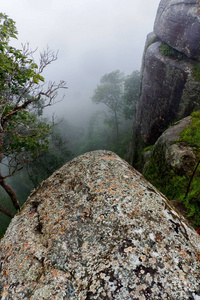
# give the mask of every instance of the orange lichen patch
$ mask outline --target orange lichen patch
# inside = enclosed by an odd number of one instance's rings
[[[110,218],[114,218],[114,214],[112,214],[111,213]]]
[[[147,256],[143,255],[140,257],[143,262],[147,261],[146,260],[146,257]]]
[[[169,266],[171,265],[165,262],[164,263],[166,269],[170,269],[171,266]]]
[[[39,281],[43,281],[45,277],[44,278],[44,274],[42,274],[42,275],[39,279]]]
[[[132,251],[132,247],[131,246],[129,247],[124,249],[124,252],[128,253],[126,252],[131,252]]]
[[[109,160],[113,161],[117,160],[117,157],[109,156],[106,155],[101,157],[94,162],[96,162],[100,160]]]
[[[99,189],[95,189],[94,192],[97,193],[99,193],[103,191]]]
[[[156,259],[154,258],[150,258],[150,261],[155,264],[156,263]]]
[[[35,213],[36,212],[32,213],[29,212],[25,214],[25,216],[30,218],[36,215],[35,214]]]
[[[9,273],[8,270],[5,270],[4,272],[4,276],[7,278]]]
[[[82,259],[85,259],[87,257],[87,253],[85,252],[83,252],[82,255]]]
[[[43,210],[48,206],[46,205],[42,207],[41,210]]]
[[[4,285],[4,290],[3,288],[2,296],[7,296],[8,294],[7,290],[9,289],[9,285]]]
[[[159,213],[163,219],[165,217],[160,211]]]
[[[100,278],[103,279],[105,278],[105,273],[100,273]]]
[[[2,294],[2,296],[6,297],[8,294],[8,292],[7,291],[3,291]]]
[[[53,276],[57,278],[59,275],[57,270],[55,268],[52,273],[53,273]]]
[[[104,218],[103,214],[102,216],[101,214],[100,219],[103,220]]]
[[[185,277],[182,273],[179,277],[179,278],[181,281],[185,280]]]
[[[184,256],[187,260],[188,253],[182,249],[179,249],[179,251],[183,257]]]
[[[58,222],[62,220],[63,216],[62,215],[58,216],[55,220],[55,222]]]

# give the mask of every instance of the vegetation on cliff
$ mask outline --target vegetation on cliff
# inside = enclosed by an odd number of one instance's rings
[[[146,178],[164,194],[171,200],[178,200],[185,208],[187,212],[187,217],[194,227],[196,228],[200,227],[200,168],[199,164],[200,162],[200,111],[195,111],[197,112],[192,113],[192,123],[186,128],[181,132],[179,140],[178,139],[176,143],[180,144],[184,147],[190,147],[195,155],[195,164],[191,164],[189,168],[188,172],[180,171],[168,164],[166,158],[166,150],[164,146],[156,149],[153,148],[151,154],[149,162],[147,166],[144,174]]]

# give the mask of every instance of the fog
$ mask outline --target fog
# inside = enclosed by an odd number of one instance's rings
[[[132,73],[132,71],[140,69],[144,45],[147,34],[152,31],[157,9],[159,4],[159,0],[74,0],[6,0],[1,2],[1,12],[5,13],[15,21],[19,33],[16,45],[19,49],[22,43],[29,42],[32,49],[38,48],[38,51],[42,51],[48,45],[51,49],[55,51],[59,50],[58,56],[58,60],[48,67],[45,71],[44,75],[46,79],[54,81],[65,80],[69,89],[64,91],[65,97],[63,101],[57,104],[47,111],[47,113],[55,111],[56,115],[65,117],[71,122],[82,123],[89,115],[91,110],[97,109],[96,105],[92,104],[90,98],[96,86],[99,82],[101,76],[118,69],[127,75]]]

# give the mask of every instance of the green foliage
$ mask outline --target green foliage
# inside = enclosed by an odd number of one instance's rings
[[[1,13],[0,16],[0,184],[8,194],[15,208],[20,210],[20,204],[14,191],[7,185],[6,180],[8,177],[13,176],[15,172],[21,170],[27,163],[36,159],[48,149],[49,141],[48,136],[50,133],[50,125],[42,121],[38,116],[42,114],[43,107],[52,105],[54,100],[57,95],[59,89],[65,88],[65,82],[61,81],[59,84],[51,83],[45,86],[44,83],[44,77],[41,75],[47,65],[56,60],[57,56],[47,48],[47,50],[40,54],[40,61],[38,66],[33,59],[33,53],[27,46],[23,46],[21,51],[10,45],[10,38],[17,38],[17,31],[15,26],[15,22],[6,15]],[[4,165],[8,166],[5,169]],[[1,212],[4,209],[0,208]]]
[[[198,61],[193,68],[192,75],[198,83],[199,81],[200,83],[200,64]]]
[[[163,149],[156,149],[156,151],[152,150],[150,162],[148,165],[144,175],[146,178],[171,200],[181,200],[185,206],[188,212],[188,218],[194,227],[196,228],[200,227],[200,169],[199,165],[200,139],[200,111],[197,111],[191,114],[192,123],[180,133],[180,137],[178,142],[188,146],[192,147],[194,153],[196,153],[197,159],[197,163],[195,168],[194,166],[193,175],[192,172],[186,174],[180,175],[177,171],[170,168],[166,163]]]
[[[195,152],[196,153],[200,152],[200,111],[196,111],[191,114],[192,122],[192,124],[190,125],[181,132],[180,136],[179,141],[184,143],[187,145],[191,146]]]
[[[41,151],[47,150],[49,143],[47,137],[50,133],[50,125],[45,123],[41,121],[34,115],[26,111],[22,111],[15,115],[11,118],[9,123],[5,127],[6,131],[4,134],[4,142],[0,149],[4,154],[4,156],[15,155],[21,155],[23,152],[23,156],[27,159],[35,159]]]
[[[146,152],[152,149],[154,145],[151,145],[143,149],[143,152]]]
[[[167,44],[163,42],[162,43],[160,49],[161,54],[164,56],[166,56],[176,60],[180,60],[183,59],[184,55],[184,54],[178,51]]]
[[[175,173],[175,171],[168,167],[166,163],[165,156],[163,152],[163,151],[162,147],[161,149],[157,149],[152,151],[150,161],[145,172],[144,176],[156,187],[164,194],[170,199],[180,199],[181,196],[186,188],[187,182],[186,184],[186,179],[184,176],[180,176]]]

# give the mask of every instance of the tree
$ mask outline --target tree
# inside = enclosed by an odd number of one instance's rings
[[[92,97],[92,101],[97,104],[102,103],[104,103],[108,108],[111,116],[108,120],[107,118],[107,123],[111,126],[113,126],[113,133],[116,144],[119,142],[119,129],[120,115],[122,114],[123,102],[123,93],[124,79],[124,74],[118,70],[117,70],[107,74],[106,74],[101,78],[100,83],[94,91],[94,93]]]
[[[140,85],[140,72],[136,70],[137,71],[133,71],[131,75],[127,76],[124,83],[124,96],[123,94],[124,102],[124,106],[123,110],[125,119],[133,119],[136,109],[136,105],[139,99]]]
[[[36,112],[45,107],[52,105],[55,101],[59,90],[66,87],[65,81],[61,81],[57,84],[53,82],[45,83],[44,77],[41,75],[46,67],[57,59],[57,55],[49,49],[40,54],[40,61],[38,66],[33,59],[33,52],[29,49],[28,45],[24,46],[21,51],[10,45],[10,38],[17,38],[17,30],[14,21],[4,14],[0,14],[0,185],[8,194],[16,210],[20,210],[20,204],[14,192],[6,182],[6,178],[13,176],[15,172],[23,168],[27,162],[33,161],[40,155],[41,151],[45,151],[48,147],[48,135],[50,131],[50,125],[39,120]],[[14,215],[10,212],[0,205],[0,211],[11,217]],[[3,165],[7,166],[6,172],[3,172]]]

